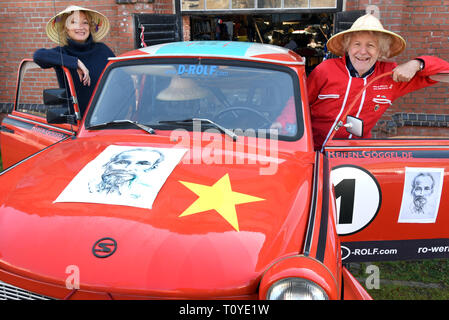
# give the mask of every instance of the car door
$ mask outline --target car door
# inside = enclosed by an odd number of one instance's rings
[[[329,161],[337,208],[337,231],[341,240],[343,261],[369,261],[444,258],[449,257],[449,179],[449,139],[434,139],[337,140],[331,141],[325,149],[325,155]]]
[[[43,90],[50,88],[59,88],[55,70],[53,69],[42,69],[31,60],[27,59],[22,61],[19,67],[17,80],[16,95],[13,110],[4,117],[1,123],[0,132],[0,140],[2,160],[4,169],[60,140],[74,135],[78,128],[79,120],[73,124],[47,124],[46,115],[49,106],[44,104],[43,99]],[[67,69],[65,69],[65,74],[68,87],[70,88],[69,99],[74,102],[71,109],[67,103],[68,113],[74,113],[79,112],[72,80]]]
[[[403,136],[376,140],[372,139],[330,139],[323,149],[329,163],[337,208],[337,231],[341,242],[343,262],[444,258],[449,257],[449,184],[449,131],[443,133],[446,137]],[[439,74],[430,77],[434,80],[449,83],[449,74]],[[340,122],[334,130],[346,130]],[[350,123],[347,130],[353,130],[354,126]],[[348,118],[343,115],[342,119],[348,122]]]

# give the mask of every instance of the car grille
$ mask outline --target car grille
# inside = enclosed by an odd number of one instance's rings
[[[8,284],[4,282],[0,281],[0,300],[51,300],[52,298],[37,294],[31,292],[12,285]]]

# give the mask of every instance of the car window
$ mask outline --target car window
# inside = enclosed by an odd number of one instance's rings
[[[294,94],[294,83],[299,81],[287,69],[259,68],[239,65],[199,64],[149,64],[151,65],[123,66],[114,68],[107,74],[101,93],[95,103],[92,113],[88,118],[87,127],[115,120],[127,119],[163,129],[160,121],[184,120],[194,118],[209,119],[229,129],[256,130],[270,128],[282,114],[288,111],[292,130],[284,134],[294,136],[298,131]]]
[[[42,69],[34,63],[28,63],[21,74],[20,90],[18,93],[16,110],[24,113],[42,117],[46,117],[46,112],[47,106],[44,105],[43,100],[43,90],[49,88],[57,88],[59,87],[55,71],[52,69]]]

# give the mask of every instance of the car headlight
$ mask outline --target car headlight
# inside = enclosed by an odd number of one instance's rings
[[[269,289],[266,296],[267,300],[328,300],[328,297],[325,291],[319,286],[313,282],[305,279],[299,278],[284,278],[274,283]]]

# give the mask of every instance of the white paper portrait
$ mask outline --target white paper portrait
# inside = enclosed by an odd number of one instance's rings
[[[405,174],[404,187],[400,212],[398,222],[403,223],[434,223],[437,217],[440,201],[443,183],[444,172],[444,168],[414,168],[406,167]]]
[[[131,206],[151,209],[156,196],[168,177],[183,157],[187,149],[171,148],[160,148],[111,145],[85,166],[75,177],[54,202],[84,202]]]

